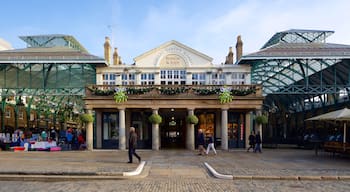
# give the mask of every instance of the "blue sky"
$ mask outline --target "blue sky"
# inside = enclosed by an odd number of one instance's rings
[[[26,45],[17,37],[24,35],[55,34],[65,34],[72,35],[92,54],[103,57],[103,45],[105,36],[112,38],[113,46],[117,47],[123,61],[127,63],[133,63],[133,58],[170,40],[176,40],[213,58],[213,63],[219,64],[225,60],[229,46],[235,46],[237,35],[241,35],[244,44],[243,52],[246,54],[257,51],[274,33],[290,29],[303,29],[334,30],[335,34],[329,38],[328,42],[344,44],[350,44],[350,24],[348,20],[350,16],[350,1],[344,0],[261,0],[220,0],[216,1],[210,0],[0,0],[0,38],[10,42],[14,48],[22,48]]]

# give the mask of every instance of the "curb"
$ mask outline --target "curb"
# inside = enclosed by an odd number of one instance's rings
[[[142,171],[146,163],[146,161],[142,161],[134,171],[127,172],[123,172],[123,176],[129,177],[131,176],[135,176],[139,175]]]
[[[208,163],[204,162],[204,164],[209,171],[213,176],[217,178],[222,179],[232,180],[233,178],[233,176],[231,175],[224,175],[217,172],[216,171],[216,170],[211,167]]]
[[[64,172],[6,172],[0,173],[0,181],[44,181],[44,182],[48,181],[52,182],[61,181],[94,180],[121,180],[126,179],[137,178],[142,172],[145,166],[146,161],[142,161],[134,171],[120,173],[98,172],[81,173],[75,172],[70,173]]]
[[[328,180],[332,181],[337,180],[350,180],[350,176],[345,175],[343,176],[333,176],[329,175],[327,176],[309,176],[305,175],[301,176],[292,176],[294,175],[289,176],[285,176],[265,175],[253,175],[255,176],[247,175],[226,175],[218,173],[215,169],[211,167],[208,163],[204,162],[204,164],[208,170],[215,178],[229,180],[227,179],[236,180],[304,180],[313,181]]]

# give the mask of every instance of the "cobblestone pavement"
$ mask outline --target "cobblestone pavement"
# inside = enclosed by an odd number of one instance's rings
[[[85,174],[98,172],[117,173],[136,169],[137,164],[126,164],[127,160],[127,152],[121,151],[87,152],[89,151],[72,151],[70,152],[0,152],[0,173],[9,172],[19,172],[42,173],[47,173],[51,172],[58,173],[85,173]]]
[[[105,181],[87,181],[65,182],[51,182],[47,183],[43,182],[28,182],[6,181],[0,181],[0,192],[12,192],[16,191],[27,192],[45,192],[49,191],[60,192],[72,191],[77,192],[94,192],[99,191],[107,192],[111,191],[122,192],[186,192],[234,192],[238,191],[245,192],[253,191],[264,192],[287,192],[291,191],[296,192],[329,192],[333,191],[340,192],[346,192],[350,191],[350,182],[342,181],[274,181],[254,180],[250,181],[244,180],[231,181],[214,179],[181,179],[177,178],[173,179],[163,179],[165,178],[151,179],[145,179],[127,180]]]
[[[266,150],[262,153],[244,152],[246,151],[221,153],[221,155],[207,158],[206,162],[210,164],[216,171],[222,174],[254,176],[258,175],[261,176],[267,175],[278,176],[350,176],[350,159],[344,157],[332,156],[326,153],[320,153],[317,157],[311,150],[291,150],[287,149],[283,150],[282,149],[277,151],[271,150]]]
[[[230,151],[226,152],[218,151],[218,155],[198,156],[195,151],[179,150],[155,151],[137,151],[146,162],[148,176],[142,179],[114,180],[93,180],[42,182],[18,181],[0,181],[0,191],[85,191],[153,191],[213,191],[217,192],[224,191],[257,191],[261,192],[290,191],[296,192],[301,191],[319,191],[323,192],[334,191],[340,192],[350,191],[350,180],[324,180],[320,181],[306,180],[224,180],[211,178],[202,163],[207,162],[220,173],[235,175],[305,175],[350,175],[350,158],[332,157],[325,153],[320,153],[318,157],[311,150],[271,150],[267,149],[261,154],[248,153],[244,151]],[[80,172],[84,173],[97,171],[112,172],[130,171],[137,167],[137,163],[127,164],[127,151],[95,151],[93,152],[62,152],[58,153],[40,152],[19,153],[7,152],[0,152],[0,173],[4,171],[30,171],[47,172],[51,171],[74,172]]]

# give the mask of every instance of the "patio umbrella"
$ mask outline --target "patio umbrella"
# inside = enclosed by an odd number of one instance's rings
[[[320,115],[307,119],[305,120],[310,121],[342,121],[344,126],[343,137],[343,143],[346,143],[346,122],[349,121],[350,121],[350,109],[346,108],[345,108],[343,109],[342,109],[330,112]]]

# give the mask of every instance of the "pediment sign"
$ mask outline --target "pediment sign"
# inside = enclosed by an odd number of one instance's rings
[[[212,60],[213,59],[201,53],[182,44],[176,41],[171,41],[164,44],[136,58],[135,59],[136,65],[141,66],[159,67],[164,68],[179,68],[190,67],[197,64],[203,65],[205,63],[211,63]]]
[[[186,67],[186,63],[184,59],[180,56],[176,54],[167,54],[166,56],[162,57],[159,61],[159,67],[164,68],[173,68],[171,67],[180,68]]]

